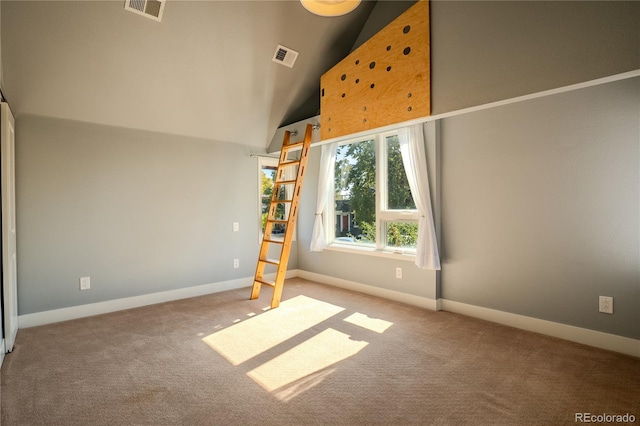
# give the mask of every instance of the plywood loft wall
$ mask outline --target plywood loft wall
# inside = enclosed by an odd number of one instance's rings
[[[429,1],[420,1],[409,9],[331,69],[321,77],[321,139],[324,140],[377,128],[430,115],[430,58]]]

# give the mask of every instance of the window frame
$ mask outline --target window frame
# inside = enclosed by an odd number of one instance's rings
[[[406,258],[406,260],[415,260],[416,248],[389,247],[386,243],[386,237],[383,233],[386,223],[397,222],[414,223],[418,226],[419,220],[419,214],[417,209],[388,209],[388,171],[387,138],[398,135],[398,130],[392,130],[341,141],[335,143],[337,147],[374,140],[375,146],[375,160],[376,166],[375,181],[376,195],[375,199],[376,209],[376,239],[375,244],[366,244],[335,241],[336,213],[335,182],[335,162],[332,166],[330,190],[327,195],[327,211],[324,217],[327,246],[326,248],[341,251],[355,252],[395,258]]]
[[[259,241],[261,244],[264,236],[262,225],[262,185],[262,170],[265,168],[274,168],[277,170],[279,163],[279,157],[274,157],[263,155],[265,156],[258,156],[258,207],[257,205],[258,213],[258,227]],[[292,241],[297,241],[297,220],[296,222],[293,231]],[[291,206],[285,205],[285,209]],[[277,239],[281,237],[275,237],[272,239]],[[287,210],[286,214],[288,215],[289,211]],[[275,189],[275,181],[274,183],[274,191]]]

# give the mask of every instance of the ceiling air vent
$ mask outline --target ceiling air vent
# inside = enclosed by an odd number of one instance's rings
[[[278,45],[273,57],[273,61],[287,66],[292,68],[295,62],[298,55],[298,52],[286,47],[282,46],[283,45]]]
[[[157,21],[161,21],[165,0],[125,0],[125,10],[127,10],[141,15]]]

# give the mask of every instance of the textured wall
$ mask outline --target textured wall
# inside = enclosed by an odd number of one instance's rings
[[[461,302],[640,339],[640,198],[640,78],[626,80],[442,120],[442,177],[443,253],[442,294],[444,298]],[[598,313],[598,295],[614,297],[615,315]]]

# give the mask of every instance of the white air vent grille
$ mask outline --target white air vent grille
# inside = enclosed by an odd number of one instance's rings
[[[125,0],[125,10],[130,11],[157,21],[161,21],[165,0]]]
[[[298,56],[298,52],[292,50],[292,49],[285,47],[281,45],[278,45],[273,57],[273,61],[287,66],[292,68]]]

